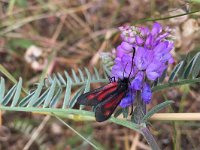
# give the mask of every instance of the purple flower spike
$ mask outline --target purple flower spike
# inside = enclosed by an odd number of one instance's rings
[[[148,27],[144,27],[124,26],[120,27],[122,42],[117,48],[115,63],[112,69],[112,75],[117,79],[121,79],[129,77],[130,83],[129,88],[129,92],[125,98],[121,102],[119,106],[126,107],[132,104],[133,100],[130,95],[130,93],[135,96],[136,91],[141,91],[141,95],[144,102],[147,104],[150,102],[152,94],[151,92],[150,83],[160,77],[165,69],[166,69],[168,64],[175,62],[170,51],[173,50],[174,46],[173,42],[169,38],[171,35],[171,30],[167,28],[163,28],[160,23],[154,23],[151,31]],[[132,62],[133,46],[135,49],[135,55],[133,61],[133,65]]]
[[[144,103],[149,104],[151,100],[152,94],[151,89],[149,84],[145,83],[142,90],[141,97],[142,95],[142,101],[143,99]]]

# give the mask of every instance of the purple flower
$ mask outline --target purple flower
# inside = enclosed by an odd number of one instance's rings
[[[131,69],[132,65],[131,67],[132,56],[128,55],[129,54],[124,54],[121,58],[119,57],[115,58],[115,64],[112,68],[112,72],[111,70],[112,76],[113,76],[117,79],[119,78],[121,79],[125,77],[128,77],[130,73],[130,77],[133,77],[136,72],[136,67],[133,67],[132,72]]]
[[[152,58],[153,54],[152,51],[150,51],[146,49],[143,47],[138,47],[140,48],[136,49],[135,60],[134,58],[135,62],[134,60],[136,67],[137,65],[138,70],[145,70],[151,61],[152,61],[153,57]]]
[[[149,49],[150,49],[153,42],[153,37],[154,36],[150,35],[146,38],[145,45],[145,47]]]
[[[146,70],[146,75],[148,79],[154,81],[155,80],[162,75],[163,71],[166,69],[166,65],[165,64],[160,62],[156,60],[155,60],[150,64],[149,64],[148,68]]]
[[[135,93],[132,89],[132,91],[127,93],[127,94],[121,101],[119,105],[123,108],[124,108],[131,105],[134,101],[135,97]]]
[[[162,26],[158,23],[154,23],[151,33],[153,36],[156,36],[162,32]]]
[[[121,44],[121,48],[125,50],[126,51],[131,52],[133,50],[133,46],[130,44],[126,42],[122,42]]]
[[[149,84],[145,83],[143,86],[142,93],[141,92],[142,100],[145,102],[143,103],[149,104],[151,100],[152,94],[151,89]]]
[[[154,53],[155,59],[156,59],[163,63],[167,62],[171,63],[174,61],[170,59],[173,59],[170,53],[168,53],[172,50],[173,46],[173,43],[171,43],[167,41],[164,42],[160,42],[154,49]]]
[[[116,56],[120,58],[121,57],[125,54],[123,53],[127,53],[125,51],[121,46],[120,44],[117,48]]]
[[[116,77],[116,79],[122,79],[125,77],[130,77],[129,93],[121,100],[120,106],[125,107],[130,106],[133,102],[133,97],[129,96],[132,94],[135,98],[136,92],[142,93],[141,94],[142,99],[147,105],[150,101],[152,96],[151,90],[150,83],[160,77],[165,69],[167,68],[167,65],[173,63],[173,58],[170,52],[174,47],[173,42],[169,38],[171,34],[171,30],[168,28],[163,28],[161,24],[157,23],[154,23],[152,28],[144,27],[124,26],[119,28],[121,32],[122,43],[118,46],[116,54],[115,63],[111,70],[112,75]],[[135,49],[135,54],[132,67],[132,61],[133,46]]]
[[[137,45],[142,45],[144,43],[144,39],[139,36],[136,36],[136,41]]]
[[[148,27],[140,27],[140,35],[144,37],[148,36],[150,32]]]
[[[139,90],[141,90],[144,77],[144,72],[139,72],[135,75],[137,76],[132,80],[131,85],[132,89]]]

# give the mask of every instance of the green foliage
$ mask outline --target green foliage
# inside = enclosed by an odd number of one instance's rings
[[[186,84],[192,84],[198,82],[200,82],[199,74],[200,72],[200,52],[197,52],[192,58],[190,54],[187,55],[185,59],[176,65],[169,76],[168,83],[161,83],[165,80],[163,80],[167,74],[165,73],[164,72],[163,76],[156,81],[158,83],[154,83],[155,86],[152,89],[153,92],[165,89],[166,88],[183,85]]]
[[[38,83],[36,89],[28,91],[26,95],[22,97],[22,81],[21,77],[7,92],[5,89],[5,80],[1,76],[0,83],[0,99],[1,109],[6,110],[18,111],[35,112],[51,114],[57,115],[61,117],[70,118],[77,120],[94,120],[94,114],[92,113],[81,109],[84,107],[80,107],[80,109],[73,109],[76,103],[77,99],[82,93],[90,91],[91,89],[90,87],[92,83],[108,83],[107,75],[102,76],[95,67],[92,74],[86,67],[84,70],[79,69],[77,74],[73,69],[71,72],[71,76],[66,70],[63,75],[58,73],[43,80]],[[185,60],[179,63],[172,72],[168,83],[163,83],[159,82],[163,80],[166,74],[166,72],[163,74],[162,79],[159,79],[158,84],[153,87],[153,92],[161,90],[167,88],[180,85],[200,82],[200,78],[197,78],[199,73],[200,52],[199,52],[189,60]],[[118,119],[113,117],[109,120],[111,121],[136,130],[139,128],[137,124],[132,123],[132,126],[129,125],[128,121]],[[167,105],[171,104],[171,100],[170,102],[164,102],[163,104],[159,105],[154,108],[143,118],[145,121],[152,115],[163,108]],[[127,118],[129,113],[127,108],[125,109],[119,109],[114,116],[116,117],[122,113],[125,118]]]
[[[158,112],[166,107],[171,104],[175,102],[172,102],[174,101],[168,100],[164,102],[160,104],[159,104],[154,107],[144,116],[142,120],[145,122],[146,122],[148,118],[149,118],[154,114]]]
[[[91,74],[87,68],[85,68],[85,73],[79,69],[79,72],[80,76],[77,75],[73,69],[72,72],[72,76],[71,78],[65,70],[64,75],[66,79],[60,74],[59,73],[52,78],[50,77],[44,81],[42,81],[38,84],[36,89],[28,92],[28,94],[22,99],[20,99],[20,96],[22,88],[22,79],[20,78],[18,82],[5,94],[5,82],[3,78],[1,78],[0,85],[0,98],[1,105],[5,106],[16,107],[36,107],[49,108],[53,108],[57,107],[58,103],[60,104],[63,89],[65,89],[64,95],[64,99],[62,103],[62,109],[71,108],[75,105],[77,98],[84,92],[86,92],[90,91],[90,84],[92,83],[103,82],[107,82],[107,81],[106,77],[102,78],[99,73],[98,74],[96,67],[94,70],[95,74],[93,75]],[[77,91],[71,97],[71,92],[73,88]],[[49,85],[46,84],[46,82],[49,82]]]
[[[168,83],[169,82],[171,82],[175,80],[176,77],[178,79],[176,80],[185,79],[189,79],[193,78],[193,79],[197,77],[199,75],[200,69],[200,52],[196,53],[192,58],[190,58],[190,54],[187,55],[185,59],[175,66],[169,77]]]
[[[10,49],[16,50],[18,48],[22,48],[26,49],[30,46],[34,44],[34,42],[28,39],[14,39],[10,40],[8,44]]]
[[[27,0],[16,0],[16,4],[21,7],[23,8],[27,7],[28,0],[27,2]]]

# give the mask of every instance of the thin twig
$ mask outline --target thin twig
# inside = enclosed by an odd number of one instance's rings
[[[153,115],[150,119],[151,120],[155,120],[159,121],[157,120],[168,121],[200,121],[200,113],[157,113]]]
[[[136,150],[137,146],[139,142],[140,134],[138,133],[137,132],[134,138],[133,138],[130,150]]]
[[[42,129],[43,129],[50,118],[49,114],[48,116],[46,116],[42,122],[36,130],[32,135],[31,138],[27,143],[23,149],[24,150],[28,150],[33,143],[36,139],[37,137],[38,139],[38,137],[41,133]]]
[[[108,30],[105,36],[105,40],[104,41],[101,45],[98,51],[93,57],[90,62],[90,65],[93,66],[97,63],[99,58],[99,54],[103,51],[104,51],[108,43],[108,41],[111,37],[113,33],[112,31]]]
[[[94,3],[92,2],[90,3],[89,3],[85,5],[77,7],[64,10],[60,11],[61,12],[57,12],[41,14],[29,17],[22,19],[14,24],[12,24],[4,29],[4,30],[1,31],[0,34],[1,35],[5,34],[11,31],[21,27],[22,26],[33,21],[34,21],[50,17],[54,16],[59,17],[63,15],[68,15],[66,14],[74,13],[80,11],[82,11],[91,7]]]
[[[91,145],[93,147],[98,150],[101,150],[99,148],[86,138],[82,135],[69,125],[63,120],[59,117],[55,115],[56,118],[62,123],[70,129],[79,136],[85,141]]]
[[[156,141],[151,133],[148,128],[144,127],[145,128],[140,129],[141,132],[150,146],[151,146],[152,150],[160,150],[160,149]]]

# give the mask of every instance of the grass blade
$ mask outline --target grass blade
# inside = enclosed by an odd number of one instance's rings
[[[186,62],[182,61],[177,65],[176,65],[172,71],[172,72],[169,78],[168,82],[170,82],[174,81],[175,77],[178,76],[179,71],[181,70],[185,63]]]
[[[34,95],[35,91],[29,94],[21,100],[19,104],[17,105],[20,107],[25,107],[28,103],[31,97]]]
[[[5,92],[5,82],[4,78],[1,77],[0,88],[0,105],[2,103]]]
[[[59,72],[58,75],[57,75],[62,84],[66,86],[66,84],[67,84],[65,80]]]
[[[20,97],[21,92],[22,88],[22,78],[20,78],[16,88],[16,91],[12,102],[11,107],[14,107],[17,103]]]
[[[83,90],[83,87],[82,87],[78,90],[77,90],[70,102],[69,104],[69,108],[73,108],[77,101],[78,97],[82,94]]]
[[[65,93],[64,100],[62,108],[65,109],[69,104],[71,93],[72,80],[71,79],[68,74],[65,74],[67,79],[67,84]]]
[[[31,107],[35,102],[38,98],[42,90],[43,86],[43,80],[41,80],[38,85],[38,86],[33,95],[30,99],[29,103],[27,107]]]
[[[85,80],[85,78],[83,73],[79,68],[78,70],[79,74],[82,81],[83,83]]]
[[[54,94],[56,85],[57,81],[56,83],[56,78],[54,78],[53,82],[47,95],[44,102],[43,107],[44,108],[48,106]]]
[[[56,105],[60,99],[62,95],[62,88],[59,88],[57,92],[53,98],[50,104],[50,108],[54,107],[55,109]]]
[[[50,89],[49,87],[44,93],[43,91],[43,94],[33,103],[33,107],[38,107],[45,101],[45,97],[46,97]]]
[[[9,91],[5,96],[3,99],[2,104],[2,105],[6,106],[9,102],[15,93],[17,84],[15,84]]]
[[[72,70],[72,74],[73,78],[76,83],[80,82],[80,80],[76,74],[73,68]]]
[[[192,78],[194,78],[198,76],[200,71],[200,52],[196,54],[194,60],[194,64],[193,69],[191,73],[192,74]]]
[[[171,101],[173,100],[169,100],[167,101],[166,101],[153,107],[143,118],[142,120],[144,121],[144,122],[154,114],[163,109],[169,105],[175,102]]]

